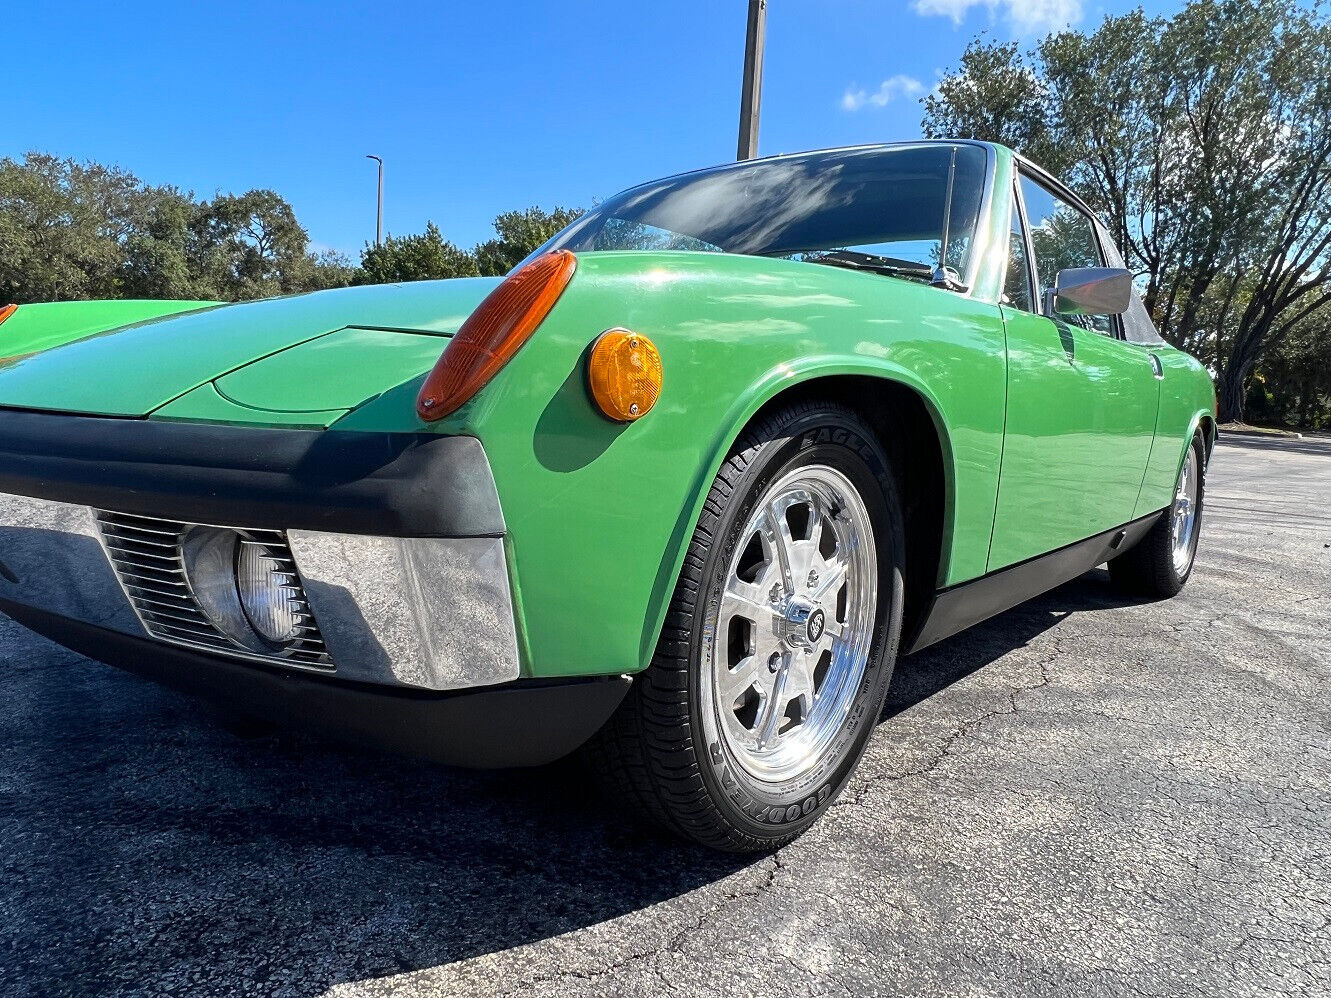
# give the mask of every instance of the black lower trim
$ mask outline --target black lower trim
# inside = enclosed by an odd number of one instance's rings
[[[480,442],[471,437],[252,427],[95,417],[0,410],[0,493],[9,493],[170,519],[259,528],[296,528],[394,536],[445,537],[501,536],[505,529],[493,476]]]
[[[1129,549],[1151,529],[1163,511],[1157,512],[1086,539],[981,577],[937,592],[917,634],[910,643],[902,642],[907,654],[920,650],[1073,579]]]
[[[596,733],[623,700],[632,682],[628,676],[550,681],[526,680],[489,688],[439,693],[347,682],[281,669],[240,663],[100,628],[0,599],[0,610],[25,626],[73,650],[186,693],[209,699],[262,719],[398,753],[420,756],[448,764],[479,768],[539,765],[569,754]]]

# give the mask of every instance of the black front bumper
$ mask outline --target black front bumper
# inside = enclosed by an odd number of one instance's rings
[[[0,599],[0,611],[32,630],[82,654],[179,690],[272,722],[382,749],[467,767],[492,768],[540,765],[568,755],[595,734],[623,700],[632,682],[629,677],[553,680],[523,680],[499,686],[452,692],[432,692],[345,681],[235,661],[112,631]]]
[[[66,415],[0,409],[0,492],[135,514],[204,523],[235,523],[257,528],[300,529],[407,537],[500,537],[506,530],[492,473],[480,442],[472,437],[429,434],[273,428]]]

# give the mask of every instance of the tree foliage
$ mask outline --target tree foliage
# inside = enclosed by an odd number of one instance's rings
[[[368,283],[437,279],[470,276],[501,276],[505,274],[581,214],[581,210],[556,207],[548,212],[537,206],[521,211],[504,212],[494,219],[496,238],[486,241],[467,251],[444,239],[434,222],[428,222],[424,233],[402,237],[387,237],[380,246],[367,245],[363,251],[361,281]]]
[[[308,237],[289,204],[273,191],[258,190],[201,201],[173,187],[151,187],[122,169],[30,152],[22,162],[0,158],[0,300],[15,302],[120,297],[241,300],[349,283],[352,271],[347,260],[310,254]]]
[[[1166,339],[1202,357],[1218,376],[1222,419],[1242,417],[1245,389],[1263,357],[1331,303],[1331,21],[1292,0],[1194,0],[1172,18],[1150,18],[1139,10],[1107,18],[1095,31],[1053,33],[1024,55],[1015,45],[975,40],[924,106],[927,134],[985,138],[1015,146],[1074,184],[1104,216],[1141,281],[1144,299]]]
[[[382,283],[477,276],[479,272],[473,255],[444,240],[437,226],[432,222],[427,222],[425,233],[401,237],[389,237],[380,245],[366,247],[362,254],[362,279],[364,283]]]
[[[202,200],[173,187],[152,187],[122,169],[32,152],[21,161],[0,158],[0,303],[102,298],[186,299],[236,301],[360,284],[504,274],[579,215],[581,210],[532,208],[500,214],[494,221],[496,237],[466,251],[444,238],[436,224],[428,221],[424,233],[388,238],[379,246],[366,245],[358,264],[337,251],[311,252],[309,238],[290,204],[272,190],[254,190]]]
[[[567,209],[557,206],[550,213],[534,206],[523,211],[512,211],[501,214],[493,221],[498,238],[483,242],[475,248],[474,254],[480,274],[488,276],[497,276],[505,274],[581,214],[581,209]]]
[[[1319,429],[1331,429],[1331,310],[1322,310],[1299,324],[1265,356],[1246,394],[1246,412],[1251,420]]]

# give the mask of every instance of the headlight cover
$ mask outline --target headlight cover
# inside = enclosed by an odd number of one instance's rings
[[[301,636],[305,606],[293,561],[288,553],[228,528],[196,526],[185,534],[182,545],[184,566],[194,598],[215,627],[230,639],[248,650],[263,654],[279,650]]]
[[[261,542],[241,538],[236,555],[236,584],[242,608],[251,626],[264,640],[280,645],[290,642],[300,634],[300,620],[297,609],[304,604],[298,597],[299,583],[289,556],[277,554]]]

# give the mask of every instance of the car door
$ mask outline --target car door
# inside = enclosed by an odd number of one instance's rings
[[[988,568],[991,572],[1111,529],[1132,520],[1152,443],[1159,398],[1159,382],[1150,352],[1124,339],[1118,316],[1059,316],[1052,314],[1053,288],[1059,269],[1105,266],[1105,257],[1091,216],[1052,185],[1023,172],[1014,191],[1007,288],[1002,304],[1007,350],[1007,408],[997,505]]]

